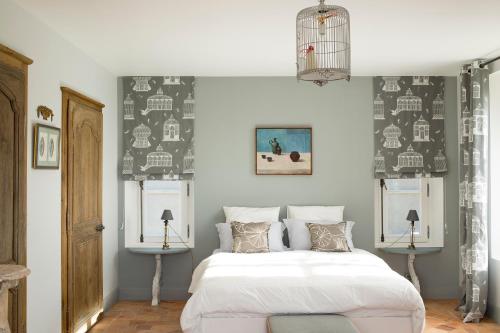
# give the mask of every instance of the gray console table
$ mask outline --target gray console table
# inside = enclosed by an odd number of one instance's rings
[[[148,255],[154,255],[156,264],[155,272],[152,283],[152,306],[156,306],[159,305],[160,295],[160,281],[162,270],[162,255],[169,255],[183,253],[187,252],[191,249],[187,248],[171,248],[167,249],[157,248],[142,248],[139,247],[135,248],[128,248],[129,252]]]
[[[421,292],[420,283],[414,267],[414,264],[416,255],[420,255],[440,252],[442,248],[438,247],[418,248],[415,249],[390,247],[382,248],[380,249],[387,253],[408,255],[408,268],[411,279],[411,281],[419,293]]]

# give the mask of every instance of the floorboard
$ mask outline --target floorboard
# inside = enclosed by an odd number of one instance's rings
[[[103,318],[89,333],[182,333],[179,323],[179,318],[185,302],[163,302],[157,307],[151,307],[150,302],[142,301],[120,301],[112,307],[109,311],[105,313]],[[456,300],[426,300],[426,324],[425,333],[500,333],[500,326],[488,319],[483,320],[480,324],[465,324],[461,322],[460,314],[454,310],[457,304]]]

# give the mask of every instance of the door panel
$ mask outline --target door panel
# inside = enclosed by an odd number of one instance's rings
[[[63,264],[66,268],[63,272],[63,281],[67,280],[66,291],[63,290],[63,308],[66,312],[64,327],[67,332],[85,331],[93,325],[93,321],[102,311],[102,234],[98,227],[102,222],[102,120],[102,106],[96,105],[83,98],[63,88],[63,115],[66,126],[63,130],[63,162],[64,166],[63,175],[63,209],[66,209],[66,220],[63,224],[65,237],[63,244]]]
[[[74,242],[73,260],[74,264],[74,297],[75,301],[74,306],[75,319],[76,327],[78,327],[92,316],[99,312],[100,309],[99,278],[95,273],[101,273],[94,268],[99,267],[99,247],[100,237],[94,236],[90,236],[87,238],[81,239],[77,242]]]
[[[0,178],[0,211],[0,235],[2,235],[2,240],[0,243],[0,264],[15,263],[14,241],[15,237],[14,202],[14,186],[15,174],[14,170],[16,166],[15,149],[15,116],[10,104],[10,100],[5,95],[0,93],[0,155],[1,159]]]
[[[32,61],[0,44],[0,264],[15,264],[26,265],[26,145],[26,125],[27,67]],[[23,279],[19,287],[9,290],[9,304],[8,315],[11,328],[13,333],[26,333],[26,283]]]
[[[0,157],[1,161],[0,174],[0,233],[1,237],[0,246],[0,264],[10,264],[17,263],[16,254],[16,234],[17,222],[14,215],[15,191],[14,193],[16,174],[15,170],[17,162],[16,155],[16,131],[15,112],[11,105],[11,101],[2,93],[0,93],[0,133]],[[9,292],[9,319],[13,332],[19,332],[16,324],[18,313],[18,300],[15,289]]]

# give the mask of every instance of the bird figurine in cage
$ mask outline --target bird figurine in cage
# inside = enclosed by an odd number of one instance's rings
[[[306,70],[312,70],[316,68],[315,50],[313,45],[309,45],[306,51]]]
[[[319,33],[322,37],[323,36],[326,34],[326,22],[328,19],[337,15],[335,11],[329,11],[331,12],[327,12],[322,15],[318,17]]]

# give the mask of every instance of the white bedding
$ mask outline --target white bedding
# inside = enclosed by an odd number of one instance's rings
[[[423,302],[419,294],[410,282],[395,272],[380,258],[364,250],[356,249],[352,252],[340,253],[327,253],[308,251],[293,251],[251,254],[217,253],[202,261],[195,271],[189,291],[193,294],[185,306],[181,318],[181,326],[185,333],[202,333],[200,325],[201,317],[260,317],[275,314],[285,314],[330,313],[343,314],[349,317],[370,316],[387,316],[407,314],[411,316],[413,325],[413,333],[421,333],[424,327],[425,311]]]

